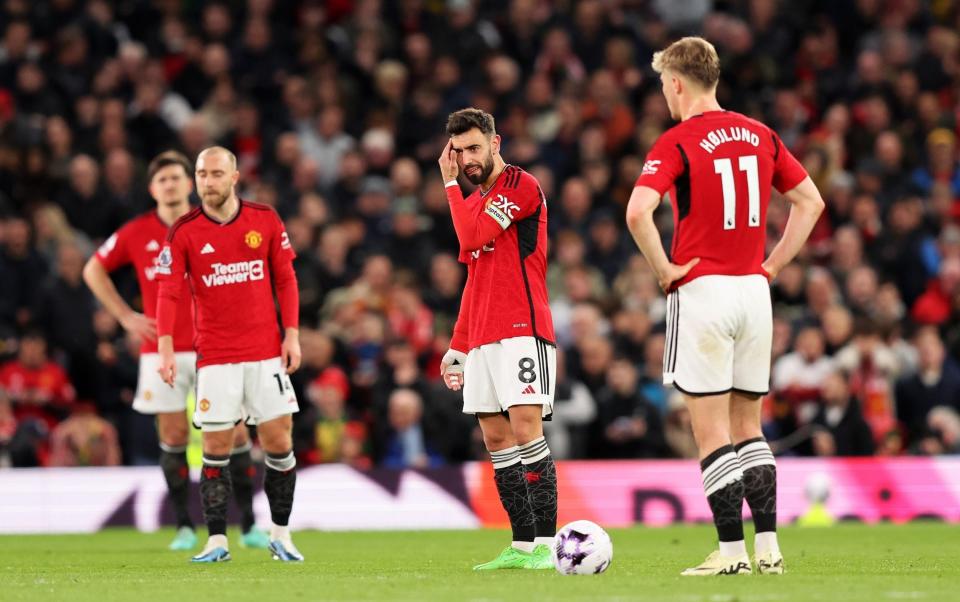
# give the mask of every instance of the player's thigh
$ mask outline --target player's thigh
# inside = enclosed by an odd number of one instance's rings
[[[769,389],[772,342],[772,307],[768,281],[762,276],[756,275],[743,277],[740,289],[740,310],[742,314],[741,327],[734,344],[734,372],[733,389],[747,393],[765,395]]]
[[[505,410],[517,405],[539,406],[540,417],[551,415],[553,406],[556,365],[556,350],[554,346],[533,337],[515,337],[500,341],[499,354],[487,353],[487,361],[493,368],[493,383],[501,408]]]
[[[244,393],[244,410],[254,424],[258,425],[276,418],[299,412],[299,406],[290,379],[282,365],[280,356],[266,360],[243,363]]]
[[[488,356],[483,350],[487,348],[498,350],[500,346],[499,342],[472,349],[468,352],[464,368],[463,403],[463,412],[469,414],[498,414],[502,409],[497,398],[492,379],[490,366],[487,361]]]
[[[726,277],[704,276],[685,284],[668,296],[667,323],[667,335],[664,351],[663,382],[668,385],[672,384],[682,392],[694,395],[707,395],[727,392],[733,387],[733,363],[734,337],[737,327],[736,296],[735,289]]]
[[[274,454],[285,453],[292,449],[292,414],[284,414],[262,422],[257,424],[258,438],[261,446],[265,452]]]
[[[163,381],[158,371],[160,361],[157,353],[147,353],[140,356],[137,390],[133,404],[133,408],[137,411],[144,414],[152,414],[184,412],[186,408],[186,399],[189,393],[194,388],[196,370],[194,353],[176,353],[177,375],[172,387]]]
[[[518,445],[523,445],[539,438],[543,436],[542,406],[538,405],[516,404],[509,407],[508,412],[512,432]]]
[[[751,439],[762,437],[762,402],[763,396],[755,394],[743,393],[734,389],[731,393],[730,410],[730,423],[731,437],[734,444]]]
[[[205,431],[214,431],[229,430],[231,438],[236,423],[241,419],[244,395],[244,377],[242,364],[235,363],[203,366],[197,369],[197,397],[194,422]]]

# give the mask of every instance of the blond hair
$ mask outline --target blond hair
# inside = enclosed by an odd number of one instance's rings
[[[717,84],[720,74],[720,61],[715,47],[708,41],[700,37],[685,37],[676,41],[663,50],[653,54],[652,68],[658,73],[669,71],[684,77],[708,90],[712,90]]]

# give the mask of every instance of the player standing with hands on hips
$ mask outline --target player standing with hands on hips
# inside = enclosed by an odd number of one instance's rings
[[[448,388],[463,391],[465,413],[476,414],[493,464],[496,487],[513,529],[513,542],[494,559],[473,569],[553,569],[549,551],[556,531],[557,503],[557,479],[554,463],[543,434],[542,420],[551,414],[556,367],[555,339],[546,286],[547,226],[547,203],[536,179],[518,167],[505,164],[500,154],[501,137],[496,134],[493,116],[471,107],[450,114],[446,129],[450,138],[438,160],[460,246],[460,261],[468,265],[468,275],[449,351],[442,360],[441,373]],[[464,200],[456,177],[461,173],[478,188]]]
[[[649,152],[627,207],[627,221],[632,234],[668,296],[667,337],[664,358],[664,384],[673,384],[683,395],[690,412],[701,465],[703,484],[719,537],[719,548],[700,565],[683,571],[687,576],[752,573],[743,535],[742,506],[745,497],[756,525],[755,560],[759,573],[782,574],[784,566],[776,535],[776,462],[761,432],[761,398],[768,392],[771,356],[772,316],[769,283],[799,252],[824,208],[824,201],[803,168],[770,128],[740,114],[722,110],[715,98],[721,63],[713,46],[702,38],[687,36],[654,55],[652,68],[661,75],[662,89],[673,118],[681,122],[660,137]],[[782,239],[765,259],[767,210],[772,187],[784,194],[792,206]],[[675,224],[670,258],[666,254],[652,216],[667,191],[672,201]]]
[[[178,312],[189,309],[188,279],[195,306],[197,365],[197,421],[203,432],[203,464],[200,487],[204,517],[209,533],[208,543],[193,562],[217,562],[230,560],[226,535],[226,509],[232,486],[229,469],[233,427],[245,418],[255,423],[266,458],[265,489],[272,517],[269,550],[281,561],[303,561],[303,557],[292,543],[288,526],[295,490],[295,459],[292,449],[292,414],[299,410],[288,376],[298,368],[301,360],[298,325],[299,301],[297,283],[292,264],[295,255],[279,216],[270,206],[239,200],[234,189],[239,177],[235,154],[220,146],[202,150],[196,161],[195,178],[202,205],[183,216],[170,229],[156,268],[161,277],[157,323],[161,378],[172,387],[177,379],[177,367],[172,335]],[[275,288],[285,334],[281,342],[274,301]]]
[[[160,463],[168,488],[178,527],[175,537],[169,546],[170,550],[190,550],[196,546],[197,539],[188,509],[189,473],[186,455],[189,427],[186,411],[188,393],[194,389],[196,377],[196,356],[193,346],[193,311],[180,311],[174,323],[173,344],[179,373],[173,387],[165,386],[157,372],[159,360],[155,319],[159,284],[156,278],[157,260],[169,227],[192,209],[188,198],[193,189],[190,162],[179,152],[167,151],[154,158],[146,169],[150,192],[158,207],[131,220],[105,241],[84,267],[84,280],[100,302],[126,329],[142,339],[137,391],[132,407],[142,414],[155,415],[161,452]],[[269,543],[268,536],[254,525],[251,444],[246,426],[240,424],[235,428],[230,467],[236,501],[242,515],[242,546],[265,549]],[[122,298],[110,278],[110,272],[133,263],[143,301],[143,314],[135,312]]]

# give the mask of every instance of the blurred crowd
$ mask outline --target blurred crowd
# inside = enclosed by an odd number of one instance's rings
[[[769,123],[804,164],[827,200],[827,211],[799,260],[774,283],[775,333],[771,393],[764,403],[765,431],[776,453],[802,456],[960,453],[960,169],[957,140],[960,111],[960,10],[952,1],[598,0],[249,0],[245,2],[170,0],[0,0],[0,465],[149,464],[159,453],[151,420],[129,409],[136,384],[138,344],[99,306],[80,279],[84,259],[125,220],[152,207],[144,179],[145,163],[163,150],[178,148],[192,158],[206,145],[224,144],[239,156],[241,197],[276,206],[298,254],[304,368],[294,378],[302,409],[296,418],[296,451],[302,463],[345,462],[355,466],[426,467],[480,458],[484,452],[474,419],[460,414],[460,398],[439,381],[439,360],[448,344],[465,277],[437,165],[447,113],[471,105],[495,115],[506,160],[536,175],[549,202],[550,262],[548,281],[559,347],[556,403],[546,436],[558,458],[695,457],[688,414],[674,391],[661,386],[665,299],[624,228],[623,212],[647,150],[671,122],[649,59],[679,34],[702,34],[716,44],[722,59],[721,104]],[[769,243],[780,237],[789,207],[776,197],[769,211]],[[119,272],[120,290],[136,304],[133,273]],[[656,218],[667,241],[672,233],[670,208],[665,205]]]

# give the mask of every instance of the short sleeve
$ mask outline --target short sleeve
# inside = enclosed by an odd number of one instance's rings
[[[96,257],[108,272],[116,270],[125,265],[131,263],[128,241],[129,237],[128,230],[128,226],[123,226],[103,242],[96,252]]]
[[[783,193],[793,189],[803,181],[808,175],[805,169],[802,165],[786,147],[776,134],[772,134],[774,148],[774,168],[773,185],[776,190]]]
[[[662,195],[669,191],[676,179],[683,171],[684,167],[682,158],[679,149],[670,136],[665,135],[660,137],[648,153],[640,175],[636,181],[635,186],[645,186],[657,191]]]

